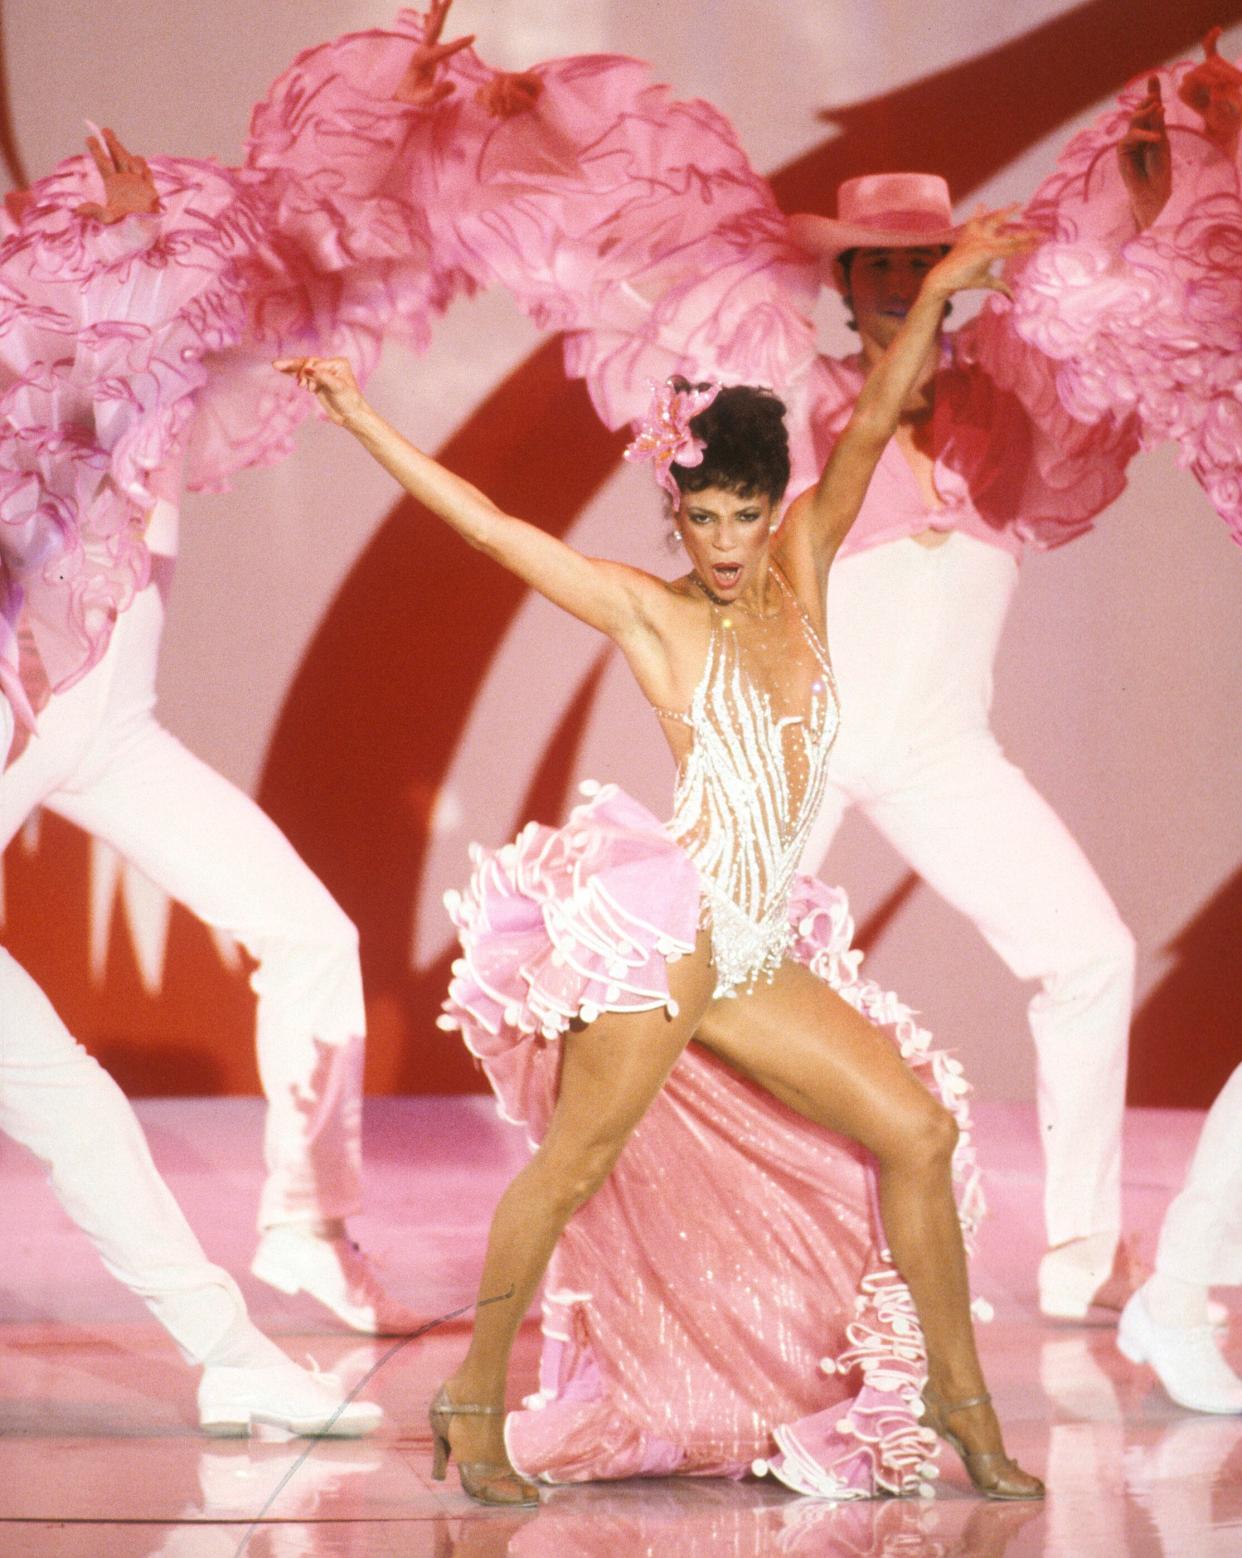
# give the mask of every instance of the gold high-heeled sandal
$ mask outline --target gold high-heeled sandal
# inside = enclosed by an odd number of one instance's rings
[[[1041,1480],[1026,1472],[1002,1451],[969,1451],[959,1436],[948,1427],[946,1419],[954,1414],[974,1407],[990,1405],[992,1396],[988,1393],[946,1405],[932,1386],[926,1385],[922,1391],[923,1405],[921,1421],[930,1428],[958,1454],[974,1488],[989,1499],[1014,1501],[1043,1499],[1046,1490]]]
[[[457,1461],[462,1490],[470,1497],[481,1504],[528,1507],[537,1506],[540,1502],[537,1488],[507,1464],[498,1462],[464,1462]],[[446,1387],[442,1385],[430,1406],[429,1419],[433,1440],[432,1479],[438,1481],[445,1480],[448,1465],[453,1453],[448,1431],[451,1418],[458,1415],[503,1416],[504,1408],[473,1403],[453,1403],[447,1395]]]

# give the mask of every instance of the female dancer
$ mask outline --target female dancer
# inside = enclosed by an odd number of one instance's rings
[[[870,378],[816,488],[794,503],[778,535],[772,529],[789,471],[779,401],[751,388],[663,395],[663,420],[633,446],[666,466],[691,572],[671,583],[621,565],[583,557],[537,528],[499,512],[481,493],[408,444],[367,405],[343,359],[280,360],[405,488],[477,547],[617,644],[663,724],[680,771],[675,817],[666,831],[634,827],[641,808],[609,792],[531,858],[531,830],[501,854],[480,861],[470,901],[456,908],[466,955],[450,992],[448,1019],[488,1045],[492,1085],[544,1132],[535,1156],[505,1192],[494,1215],[470,1352],[431,1407],[438,1477],[456,1453],[464,1489],[482,1502],[532,1503],[537,1493],[511,1466],[502,1431],[506,1380],[512,1342],[567,1222],[600,1189],[691,1038],[819,1127],[851,1137],[875,1156],[884,1233],[922,1324],[930,1378],[923,1392],[923,1421],[959,1449],[975,1487],[993,1498],[1039,1498],[1043,1485],[1006,1457],[974,1347],[963,1245],[950,1179],[956,1122],[912,1076],[888,1042],[822,980],[791,958],[790,896],[799,855],[820,798],[838,711],[825,645],[825,584],[831,561],[855,514],[951,294],[969,287],[1002,288],[988,267],[1031,242],[1002,212],[976,218],[929,275],[901,330]],[[520,968],[489,912],[505,908],[506,872],[521,859],[524,879],[555,873],[558,848],[574,850],[572,895],[546,905],[535,938],[520,936]],[[527,1058],[542,1037],[560,1039],[555,1104],[542,1109]],[[647,886],[646,920],[601,883],[618,858]],[[740,1277],[756,1306],[759,1264],[752,1253]]]

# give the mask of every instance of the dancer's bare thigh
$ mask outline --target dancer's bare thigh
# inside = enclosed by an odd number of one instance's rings
[[[710,935],[702,931],[693,954],[669,965],[669,988],[679,1010],[672,1017],[663,1006],[646,1012],[605,1014],[583,1028],[564,1035],[557,1102],[539,1153],[542,1159],[571,1163],[615,1157],[659,1090],[711,1002],[716,977],[710,959]]]
[[[890,1039],[858,1013],[828,985],[799,963],[785,962],[770,984],[760,981],[752,992],[712,1002],[694,1037],[723,1060],[809,1120],[858,1141],[882,1159],[898,1152],[909,1133],[942,1111],[905,1064]]]

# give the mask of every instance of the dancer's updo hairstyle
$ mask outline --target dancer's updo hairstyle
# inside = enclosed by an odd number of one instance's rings
[[[744,497],[767,497],[775,504],[782,499],[790,477],[789,445],[784,420],[785,406],[770,390],[745,385],[723,387],[709,406],[690,420],[690,431],[705,445],[702,463],[689,468],[673,463],[669,468],[682,494],[718,487]],[[674,381],[677,389],[704,388],[680,379]]]

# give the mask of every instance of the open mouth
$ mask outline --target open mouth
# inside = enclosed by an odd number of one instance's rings
[[[711,566],[710,571],[715,587],[721,590],[727,590],[736,584],[741,577],[742,565],[735,563],[730,564],[715,564]]]

